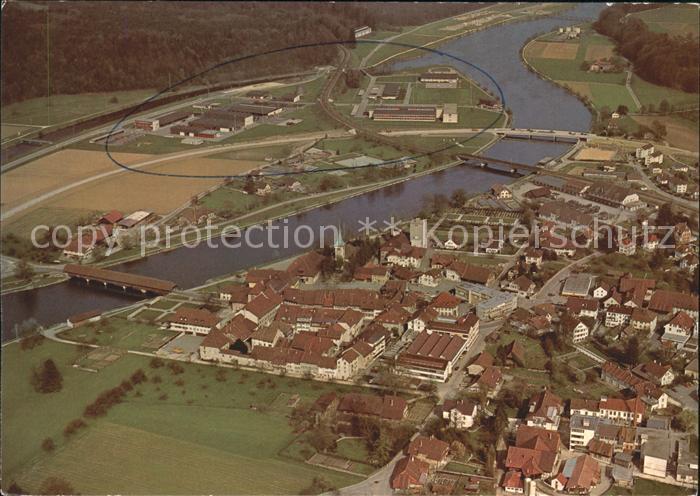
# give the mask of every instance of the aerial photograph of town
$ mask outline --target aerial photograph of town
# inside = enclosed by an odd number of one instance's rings
[[[2,495],[445,495],[698,495],[698,370],[700,175],[700,5],[691,3],[297,2],[1,0],[1,68],[0,231],[1,293],[0,475]]]

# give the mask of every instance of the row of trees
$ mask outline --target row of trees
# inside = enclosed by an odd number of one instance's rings
[[[603,10],[593,26],[596,31],[617,41],[617,49],[620,54],[630,60],[634,65],[634,71],[645,80],[664,86],[696,93],[700,84],[700,53],[697,48],[698,39],[691,35],[683,36],[671,36],[666,33],[652,32],[643,21],[629,14],[654,7],[645,5],[617,4]]]

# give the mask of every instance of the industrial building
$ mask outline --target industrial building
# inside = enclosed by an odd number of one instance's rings
[[[436,106],[381,106],[370,111],[370,117],[376,121],[412,121],[435,122],[438,115]]]
[[[264,105],[241,103],[234,103],[223,109],[225,111],[252,115],[258,117],[271,116],[280,114],[284,110],[280,107],[271,105]]]
[[[365,36],[369,35],[372,31],[372,28],[368,26],[362,26],[354,29],[354,33],[355,39]]]
[[[452,372],[455,363],[467,348],[468,342],[460,337],[434,332],[422,331],[401,355],[397,358],[397,366],[401,373],[408,376],[435,381],[445,382]]]
[[[141,119],[135,120],[134,125],[137,128],[151,131],[155,131],[162,127],[191,118],[194,115],[192,111],[188,110],[183,110],[179,111],[175,111],[155,118]]]
[[[428,72],[420,75],[419,77],[419,81],[425,84],[425,88],[455,88],[458,86],[460,75],[455,72]]]

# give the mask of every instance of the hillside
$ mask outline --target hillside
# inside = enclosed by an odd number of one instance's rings
[[[387,29],[419,24],[483,7],[484,4],[405,5],[398,11],[389,3],[326,3],[196,2],[11,2],[2,10],[2,103],[6,104],[48,94],[75,94],[89,92],[103,92],[165,87],[228,59],[302,44],[353,39],[353,28],[367,24],[376,29]],[[188,84],[203,84],[239,77],[242,73],[247,77],[290,72],[332,62],[337,54],[337,46],[324,46],[288,51],[222,67]]]

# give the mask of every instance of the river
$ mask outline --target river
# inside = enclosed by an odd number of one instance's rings
[[[495,27],[443,45],[439,49],[458,56],[484,69],[497,81],[505,96],[507,106],[514,111],[514,127],[570,130],[583,131],[589,129],[591,117],[585,106],[574,97],[528,71],[520,60],[519,49],[527,39],[536,34],[576,22],[562,19],[548,18]],[[360,229],[359,220],[370,219],[380,226],[392,216],[405,219],[416,215],[420,211],[425,195],[439,193],[447,195],[460,188],[469,193],[484,192],[495,182],[508,183],[512,178],[473,168],[460,166],[405,182],[394,186],[352,198],[278,222],[279,229],[271,234],[272,245],[279,245],[283,226],[293,232],[295,227],[305,224],[318,235],[320,226],[337,225],[348,231]],[[264,243],[261,248],[213,248],[203,244],[193,249],[183,248],[113,267],[114,269],[172,280],[183,288],[199,285],[213,277],[268,263],[306,250],[297,247],[275,248],[266,243],[268,232],[251,232],[250,241]],[[63,321],[69,316],[94,309],[106,310],[132,303],[136,298],[118,293],[91,289],[74,282],[67,282],[51,286],[2,296],[2,341],[13,338],[15,325],[32,317],[44,326]],[[534,164],[544,157],[555,157],[565,152],[571,145],[540,142],[516,141],[500,141],[488,150],[488,157]],[[396,67],[415,67],[446,62],[441,56],[427,55],[396,65]],[[594,17],[601,6],[586,4],[566,12],[566,18]],[[470,75],[477,77],[473,70],[467,70]]]

